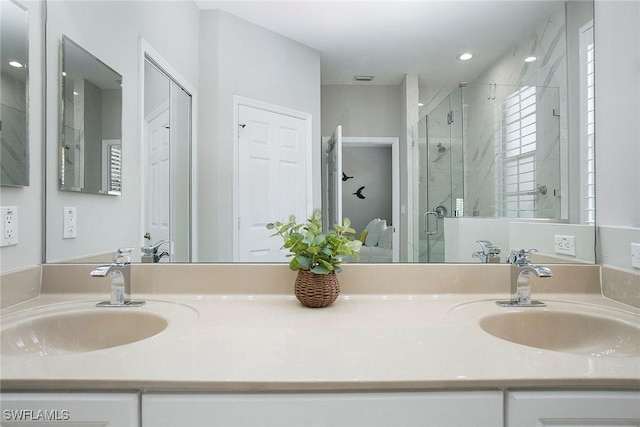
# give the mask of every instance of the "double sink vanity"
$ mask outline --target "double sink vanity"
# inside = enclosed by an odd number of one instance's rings
[[[295,276],[285,265],[132,265],[132,297],[147,301],[142,307],[95,307],[109,293],[109,281],[90,278],[91,265],[42,265],[42,285],[38,296],[3,309],[1,323],[1,380],[4,405],[23,405],[33,395],[65,407],[64,396],[93,398],[110,397],[131,399],[133,425],[201,425],[215,407],[218,425],[270,425],[308,425],[311,414],[320,425],[386,425],[412,425],[428,418],[432,425],[528,425],[526,420],[556,411],[557,401],[577,412],[552,415],[559,418],[640,419],[640,310],[601,296],[599,266],[553,265],[553,277],[532,280],[531,295],[545,303],[546,307],[501,307],[495,302],[509,296],[509,265],[347,265],[340,275],[341,295],[332,306],[321,309],[304,308],[292,295]]]

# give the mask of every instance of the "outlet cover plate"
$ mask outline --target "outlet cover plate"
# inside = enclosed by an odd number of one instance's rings
[[[575,236],[565,235],[554,235],[554,241],[555,253],[560,254],[572,256],[576,256],[576,251]]]
[[[16,206],[9,207],[0,207],[0,247],[15,245],[18,243],[18,212]]]
[[[77,207],[64,207],[64,214],[63,235],[63,239],[72,239],[77,237]]]
[[[640,269],[640,243],[631,243],[631,264],[633,268]]]

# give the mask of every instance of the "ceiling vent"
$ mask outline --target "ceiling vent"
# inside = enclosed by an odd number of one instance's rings
[[[354,80],[360,82],[369,82],[373,81],[375,76],[370,76],[361,75],[357,76],[354,76]]]

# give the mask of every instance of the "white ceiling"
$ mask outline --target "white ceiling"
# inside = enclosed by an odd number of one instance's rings
[[[269,0],[237,0],[233,1],[195,0],[200,9],[220,9],[318,50],[321,54],[322,84],[354,84],[353,75],[375,75],[374,84],[400,84],[405,73],[417,73],[421,84],[433,88],[455,87],[459,82],[472,81],[512,47],[564,2],[540,0],[469,0],[465,1],[443,0],[385,1],[357,0],[344,1],[312,0],[275,1]],[[471,52],[475,56],[471,61],[461,62],[455,57],[462,52]]]

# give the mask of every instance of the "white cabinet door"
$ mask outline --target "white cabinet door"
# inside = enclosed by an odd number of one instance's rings
[[[524,427],[528,426],[537,427],[547,426],[560,427],[592,427],[596,426],[601,427],[640,426],[640,391],[619,392],[611,391],[578,391],[572,392],[566,391],[558,392],[552,391],[546,392],[542,391],[518,392],[508,392],[507,407],[507,427]]]
[[[142,396],[142,423],[144,427],[181,426],[185,427],[206,426],[305,426],[391,426],[395,427],[408,426],[458,427],[486,426],[494,427],[503,425],[503,401],[502,392],[424,392],[370,393],[228,394],[146,394]]]
[[[139,426],[139,402],[138,395],[133,393],[3,393],[0,397],[1,426],[33,426],[72,425],[76,427],[132,427]]]

